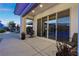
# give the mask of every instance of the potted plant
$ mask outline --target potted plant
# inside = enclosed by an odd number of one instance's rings
[[[24,40],[25,38],[25,33],[23,31],[21,34],[21,40]]]

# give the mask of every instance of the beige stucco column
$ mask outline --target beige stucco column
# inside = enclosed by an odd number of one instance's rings
[[[72,41],[72,38],[74,33],[78,33],[78,4],[74,4],[70,9],[70,39],[71,37],[70,41]]]
[[[20,29],[20,33],[24,32],[26,35],[26,18],[25,17],[21,17],[20,23],[21,21],[20,26],[21,26]]]
[[[26,35],[26,22],[27,20],[25,19],[29,19],[27,18],[32,19],[34,18],[31,16],[25,15],[23,18],[21,15],[20,22],[20,35],[23,31]]]
[[[36,17],[34,17],[33,24],[33,29],[35,33],[34,34],[36,37],[37,35],[37,21]]]

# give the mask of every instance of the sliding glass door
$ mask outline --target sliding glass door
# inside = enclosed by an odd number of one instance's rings
[[[70,25],[69,26],[70,22],[69,10],[64,10],[66,11],[62,11],[58,13],[58,15],[57,19],[58,17],[57,22],[57,40],[60,41],[69,41],[69,33],[70,33],[69,29]]]
[[[69,41],[69,34],[70,34],[70,31],[69,30],[71,30],[69,29],[70,28],[70,10],[68,9],[68,10],[64,10],[65,11],[58,12],[51,15],[49,15],[49,17],[47,18],[47,16],[46,17],[43,17],[40,19],[37,20],[37,34],[38,36],[42,36],[42,37],[48,37],[49,39],[53,39],[56,40],[56,37],[58,41]],[[48,20],[47,20],[48,19]]]
[[[43,17],[42,20],[42,35],[43,37],[47,37],[47,22],[46,24],[47,20],[47,17]]]
[[[49,27],[48,34],[48,38],[53,39],[55,39],[56,35],[56,21],[57,23],[56,18],[56,14],[53,14],[49,16],[49,20],[48,23]]]

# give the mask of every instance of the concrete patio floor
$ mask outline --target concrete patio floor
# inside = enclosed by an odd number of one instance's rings
[[[56,54],[57,49],[56,48],[56,41],[47,39],[45,38],[38,37],[30,38],[26,37],[26,39],[24,40],[20,40],[19,38],[19,34],[15,33],[14,33],[6,32],[8,33],[0,34],[0,38],[2,38],[2,41],[0,43],[0,56],[55,56]]]

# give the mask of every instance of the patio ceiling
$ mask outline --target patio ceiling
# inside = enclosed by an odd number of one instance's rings
[[[39,5],[39,3],[17,3],[15,8],[14,13],[15,15],[19,15],[23,16],[27,14],[33,9]]]
[[[40,3],[37,7],[33,9],[35,11],[33,12],[29,12],[28,15],[30,16],[34,16],[47,10],[50,8],[55,6],[59,4],[60,3]],[[42,7],[39,6],[42,5]]]
[[[57,3],[17,3],[16,6],[14,13],[16,15],[24,16],[28,14],[28,15],[33,17],[34,16],[45,11],[50,8],[55,6],[59,4]],[[42,5],[42,7],[39,6]],[[33,11],[35,12],[32,12]]]

